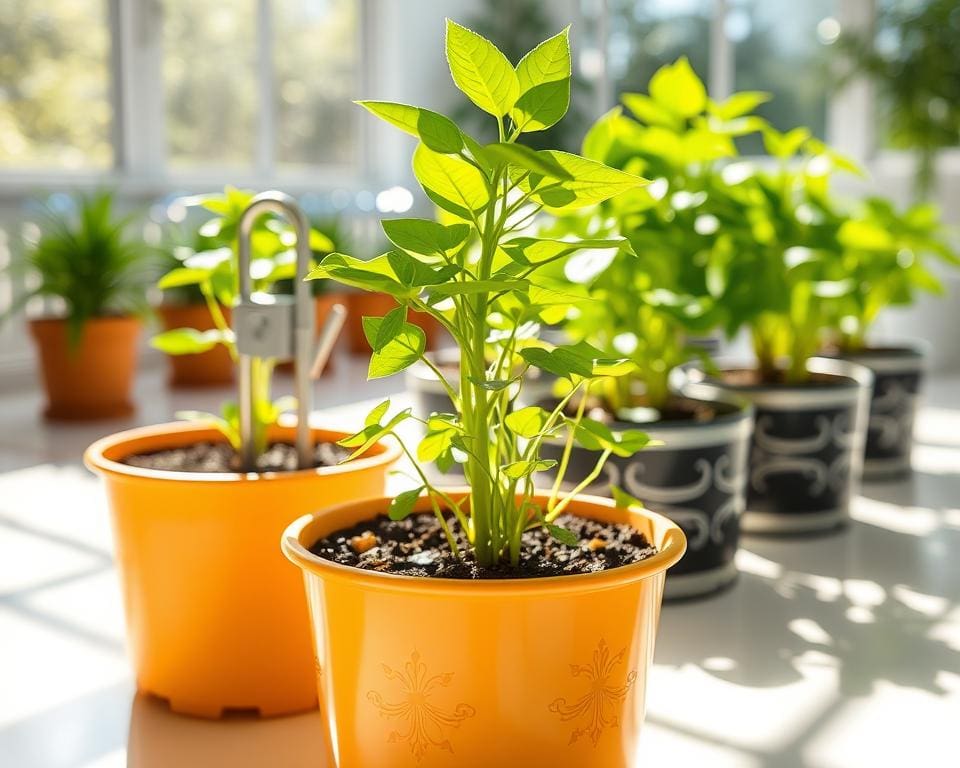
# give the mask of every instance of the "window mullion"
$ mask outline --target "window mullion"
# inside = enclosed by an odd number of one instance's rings
[[[827,127],[827,139],[840,151],[861,163],[869,160],[875,152],[876,146],[874,88],[868,79],[859,76],[844,87],[832,92],[828,104]],[[876,16],[876,0],[837,0],[837,18],[844,32],[854,31],[860,33],[868,32],[873,29]]]
[[[141,0],[134,2],[110,0],[109,13],[113,45],[112,62],[118,71],[114,76],[114,134],[116,153],[115,164],[126,176],[155,177],[164,174],[166,161],[166,132],[162,74],[162,5],[160,0]]]
[[[735,86],[735,46],[726,33],[726,20],[729,9],[729,0],[714,0],[710,26],[710,36],[708,84],[711,97],[717,101],[722,101],[733,93]]]
[[[276,116],[275,81],[273,19],[270,0],[257,0],[257,35],[258,65],[257,69],[258,115],[256,154],[256,170],[265,178],[275,178]]]

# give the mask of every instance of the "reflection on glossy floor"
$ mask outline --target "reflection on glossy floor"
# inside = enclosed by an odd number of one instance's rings
[[[956,407],[960,376],[934,380],[919,422],[914,477],[901,483],[868,485],[855,506],[854,521],[844,532],[798,540],[748,537],[738,563],[743,573],[733,588],[714,598],[665,607],[650,688],[641,764],[713,768],[767,766],[840,768],[893,766],[920,762],[925,766],[956,766],[955,731],[960,721],[960,407]],[[239,717],[212,723],[172,715],[162,701],[135,696],[124,656],[121,605],[113,570],[105,501],[97,482],[79,464],[80,451],[89,441],[122,425],[52,427],[39,422],[36,395],[0,395],[0,766],[15,768],[281,766],[322,768],[323,740],[318,713],[264,722]],[[157,371],[141,377],[139,424],[168,419],[177,408],[212,407],[224,392],[168,394]],[[348,425],[364,408],[346,404],[357,397],[357,367],[344,360],[335,378],[320,384],[317,401],[332,406],[317,418],[335,426]],[[403,386],[398,380],[370,385],[358,395],[371,400]]]

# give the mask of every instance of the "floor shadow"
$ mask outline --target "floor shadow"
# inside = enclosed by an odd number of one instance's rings
[[[172,713],[165,702],[154,697],[137,694],[131,709],[127,767],[132,768],[212,768],[216,766],[229,766],[233,768],[262,768],[266,765],[287,768],[326,768],[331,765],[320,712],[315,712],[294,716],[264,719],[253,716],[235,716],[213,721],[182,716]]]

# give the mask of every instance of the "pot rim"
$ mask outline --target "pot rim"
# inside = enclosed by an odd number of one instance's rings
[[[281,538],[281,548],[286,557],[306,572],[322,577],[352,581],[359,585],[402,593],[500,596],[568,593],[572,591],[605,589],[641,580],[663,572],[680,560],[686,549],[686,539],[680,527],[670,519],[648,509],[633,507],[623,511],[632,518],[646,518],[654,527],[664,529],[663,545],[655,555],[635,563],[595,573],[529,578],[473,580],[445,578],[431,578],[364,570],[323,559],[311,553],[301,540],[306,529],[318,520],[337,516],[346,517],[351,509],[362,513],[355,519],[366,519],[384,513],[390,501],[389,496],[351,501],[302,516],[288,525]],[[575,502],[608,510],[617,510],[613,500],[580,493]],[[454,498],[461,498],[469,493],[469,488],[461,487],[443,489]],[[432,511],[430,499],[425,496],[417,501],[414,511]],[[534,497],[545,501],[549,493],[540,490]]]
[[[919,339],[910,340],[894,340],[884,344],[865,348],[861,351],[839,352],[826,356],[832,359],[848,360],[866,366],[877,373],[903,373],[925,370],[929,362],[932,346],[929,342]]]
[[[121,314],[93,316],[87,319],[84,324],[84,328],[93,325],[102,325],[118,323],[125,323],[142,324],[142,318],[134,314],[125,313]],[[28,324],[32,326],[48,325],[59,325],[66,324],[69,319],[66,315],[42,315],[40,316],[27,318]]]
[[[850,405],[856,403],[861,392],[872,387],[874,376],[871,370],[862,364],[842,359],[817,356],[807,360],[807,371],[832,377],[836,380],[828,384],[813,387],[803,384],[733,384],[709,377],[701,368],[693,365],[684,368],[686,379],[681,390],[689,396],[709,399],[719,392],[730,392],[748,398],[755,406],[788,409],[807,409]],[[754,365],[722,360],[716,363],[721,370],[742,369],[755,369]]]
[[[131,466],[109,457],[107,453],[121,453],[128,456],[136,450],[123,451],[123,446],[135,442],[153,439],[161,440],[193,434],[197,435],[196,441],[225,442],[224,438],[216,428],[190,422],[169,422],[126,430],[103,437],[89,446],[84,453],[83,460],[86,467],[98,475],[176,482],[211,483],[264,481],[277,482],[299,481],[310,476],[326,477],[391,464],[400,458],[401,450],[398,445],[379,442],[372,447],[375,452],[349,462],[328,467],[281,472],[190,472],[153,469]],[[312,427],[313,436],[330,442],[348,436],[346,432]],[[294,426],[274,426],[270,434],[294,434]],[[178,447],[181,443],[174,442],[170,447]],[[162,444],[156,449],[163,450]]]

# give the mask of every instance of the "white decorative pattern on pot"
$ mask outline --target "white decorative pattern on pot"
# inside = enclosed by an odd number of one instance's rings
[[[704,397],[730,392],[747,398],[755,406],[755,427],[750,451],[747,504],[742,526],[745,532],[797,532],[829,529],[845,522],[849,515],[850,499],[858,487],[862,471],[870,387],[873,377],[868,369],[850,362],[814,357],[807,367],[819,377],[808,385],[739,385],[705,377],[701,371],[692,369],[684,392]]]

